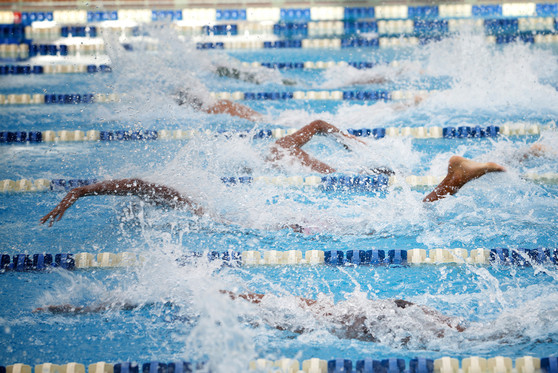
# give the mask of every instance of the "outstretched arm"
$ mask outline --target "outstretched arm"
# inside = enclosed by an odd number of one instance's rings
[[[115,195],[122,196],[135,195],[149,202],[157,204],[164,204],[174,208],[189,207],[195,214],[202,215],[203,211],[200,207],[196,206],[188,197],[184,196],[174,189],[163,185],[147,182],[140,179],[122,179],[120,180],[109,180],[90,185],[72,189],[52,211],[39,220],[43,224],[49,221],[49,226],[62,218],[66,210],[74,204],[79,198],[92,195]]]
[[[242,118],[252,121],[257,121],[262,119],[262,114],[253,110],[245,105],[240,104],[227,100],[219,100],[205,111],[208,113],[213,114],[228,114],[232,116],[236,116]]]

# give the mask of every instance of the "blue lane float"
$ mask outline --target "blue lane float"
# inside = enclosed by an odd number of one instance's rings
[[[472,127],[467,126],[453,127],[444,127],[442,131],[443,137],[448,139],[455,138],[473,138],[494,137],[498,137],[500,130],[500,126],[492,126],[482,127],[478,126]]]
[[[238,26],[235,24],[225,24],[223,25],[203,26],[202,28],[202,32],[203,34],[211,36],[226,35],[233,36],[238,35]]]
[[[386,135],[386,129],[384,128],[378,128],[368,129],[370,128],[354,129],[351,128],[346,131],[350,134],[357,137],[372,137],[378,139],[384,138]]]
[[[20,21],[21,21],[21,25],[26,26],[36,21],[42,22],[43,21],[53,21],[53,12],[21,12],[21,16]]]
[[[472,16],[475,18],[501,17],[502,15],[502,6],[500,5],[473,5],[472,8]]]
[[[285,21],[296,21],[300,22],[305,21],[311,21],[311,13],[310,8],[284,8],[280,10],[280,20]]]
[[[118,20],[118,12],[116,11],[90,11],[88,12],[87,13],[87,22],[91,22],[89,23],[95,22],[110,21],[114,21]]]
[[[244,100],[285,100],[294,98],[294,92],[244,92]]]
[[[273,34],[280,37],[290,38],[295,37],[308,37],[308,23],[296,23],[288,22],[286,23],[279,23],[273,25]]]
[[[247,18],[247,14],[245,9],[217,9],[216,12],[216,20],[219,21],[245,21]]]
[[[52,268],[59,268],[69,270],[73,270],[75,267],[75,261],[72,254],[66,253],[59,254],[35,254],[31,255],[25,254],[17,254],[10,258],[10,255],[6,254],[1,255],[0,264],[0,269],[5,271],[9,270],[21,272],[24,271],[40,271]]]
[[[183,18],[183,14],[181,10],[153,10],[152,13],[152,21],[156,22],[163,21],[181,21]]]
[[[70,180],[62,179],[53,179],[50,183],[50,190],[55,192],[68,191],[74,188],[90,185],[97,183],[99,181],[96,179],[68,179]]]
[[[154,130],[132,131],[120,130],[115,131],[100,131],[100,141],[127,141],[150,140],[157,140],[159,135],[158,131]]]
[[[25,30],[23,25],[11,24],[13,25],[0,25],[0,44],[20,44],[25,42]]]
[[[391,96],[390,92],[384,90],[364,91],[354,91],[342,91],[343,96],[343,100],[372,101],[377,101],[382,100],[386,101],[391,100]]]
[[[552,251],[552,252],[548,249],[539,248],[535,249],[529,249],[521,248],[512,250],[505,248],[497,248],[495,249],[491,249],[490,254],[490,261],[495,264],[502,265],[510,265],[523,267],[532,265],[532,263],[541,264],[548,262],[558,263],[558,258],[556,250]]]
[[[558,373],[558,357],[544,357],[546,358],[541,358],[541,371],[545,373]]]
[[[68,37],[70,36],[75,37],[97,37],[97,28],[94,26],[89,27],[87,26],[62,26],[60,30],[60,37]]]
[[[387,188],[389,181],[389,176],[385,174],[381,174],[377,175],[358,175],[354,176],[346,175],[330,175],[321,177],[321,187],[326,191],[349,190],[353,189],[360,190],[375,190]]]
[[[47,104],[87,104],[96,102],[93,94],[44,94],[44,103]]]
[[[438,18],[439,14],[439,6],[408,6],[408,19],[421,19]]]
[[[260,64],[263,67],[275,69],[304,69],[304,62],[264,62]]]

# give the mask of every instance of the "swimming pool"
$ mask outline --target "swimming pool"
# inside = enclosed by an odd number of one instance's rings
[[[209,252],[253,252],[322,250],[334,256],[360,250],[368,251],[458,249],[550,249],[555,256],[557,189],[555,182],[532,182],[523,175],[557,173],[556,101],[558,80],[555,45],[494,44],[476,32],[466,32],[424,45],[388,48],[220,50],[197,49],[196,43],[182,41],[160,25],[141,29],[160,42],[156,52],[136,40],[125,50],[116,39],[105,35],[112,73],[3,75],[0,94],[118,94],[120,102],[53,105],[6,105],[1,108],[0,131],[114,131],[131,131],[194,130],[211,132],[180,140],[15,142],[1,145],[0,179],[98,179],[140,177],[170,185],[199,200],[212,216],[199,218],[186,211],[152,207],[132,197],[90,197],[79,201],[50,229],[37,221],[55,206],[65,192],[8,192],[0,195],[2,254],[131,253],[142,259],[139,265],[114,268],[92,267],[70,271],[57,268],[46,271],[5,271],[0,277],[2,319],[1,346],[2,364],[81,363],[136,361],[206,361],[214,371],[245,371],[254,359],[388,359],[439,358],[550,356],[556,356],[558,291],[553,260],[531,266],[452,263],[392,265],[221,265],[222,261],[206,259]],[[348,151],[326,136],[313,140],[305,150],[339,169],[339,175],[357,175],[361,167],[389,166],[401,181],[408,175],[444,175],[452,154],[505,164],[509,172],[486,176],[468,185],[455,196],[425,206],[420,200],[432,187],[417,187],[401,182],[376,190],[284,185],[271,177],[313,176],[308,170],[292,165],[278,171],[262,161],[274,138],[257,138],[260,130],[299,128],[315,119],[323,119],[344,129],[403,128],[539,126],[542,133],[478,138],[418,138],[388,135]],[[401,106],[399,101],[289,99],[240,101],[267,115],[265,121],[256,124],[226,115],[209,115],[176,105],[170,96],[177,85],[194,83],[196,77],[213,92],[396,92],[429,91],[423,102]],[[373,326],[376,342],[341,337],[331,325],[301,309],[293,295],[343,303],[349,308],[374,316],[375,309],[367,309],[365,299],[402,298],[459,318],[468,328],[463,334],[446,327],[443,337],[417,314],[386,311]],[[246,62],[366,61],[381,64],[367,71],[340,64],[326,69],[287,69],[269,72],[231,63],[264,76],[262,85],[216,76],[206,64],[226,61],[229,57]],[[111,309],[98,314],[58,315],[30,312],[35,308],[51,304],[91,305],[101,302],[130,302],[142,306],[133,310]],[[223,289],[274,294],[262,307],[228,299],[218,291]],[[390,80],[381,84],[350,84],[361,74],[381,74]],[[526,148],[538,140],[551,150],[541,157],[524,157]],[[253,183],[222,183],[222,177],[252,177]],[[294,224],[312,227],[312,234],[302,234],[283,227]],[[225,136],[219,131],[253,131],[244,136]],[[272,327],[307,330],[301,334]],[[50,60],[40,57],[35,63],[48,65]],[[282,85],[282,79],[294,81],[294,85]]]

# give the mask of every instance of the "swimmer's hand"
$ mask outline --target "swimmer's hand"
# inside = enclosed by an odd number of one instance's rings
[[[39,220],[41,224],[48,222],[50,228],[54,223],[55,221],[59,221],[63,216],[66,210],[74,204],[80,197],[84,196],[84,191],[82,187],[78,187],[71,190],[62,200],[55,208],[46,215]]]

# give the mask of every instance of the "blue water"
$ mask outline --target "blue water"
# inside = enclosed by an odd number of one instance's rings
[[[541,138],[534,136],[492,139],[436,140],[385,139],[368,141],[365,149],[349,152],[327,138],[314,139],[304,150],[349,174],[361,165],[386,165],[403,175],[444,174],[451,154],[504,163],[509,172],[481,178],[462,189],[457,195],[427,206],[420,202],[427,189],[392,188],[382,192],[335,191],[261,184],[227,187],[220,182],[221,176],[237,176],[250,169],[253,175],[309,175],[309,171],[295,167],[279,171],[261,161],[272,141],[208,136],[182,141],[31,144],[1,146],[0,179],[110,178],[141,177],[173,186],[197,199],[213,216],[199,219],[186,212],[151,207],[132,197],[88,197],[77,202],[51,229],[37,223],[63,197],[63,193],[8,193],[0,196],[1,253],[134,252],[145,256],[145,264],[139,268],[21,273],[8,272],[0,275],[0,354],[3,364],[77,361],[81,363],[187,359],[209,359],[217,367],[239,367],[256,358],[335,358],[439,357],[552,355],[557,352],[558,324],[555,319],[558,303],[557,271],[555,267],[518,268],[451,265],[429,265],[410,267],[364,267],[288,266],[248,268],[223,268],[203,260],[182,266],[175,260],[190,251],[261,250],[326,250],[442,248],[555,247],[558,186],[523,181],[523,173],[558,172],[556,132],[546,130]],[[286,71],[282,76],[298,82],[286,87],[273,80],[261,85],[216,77],[193,60],[177,60],[178,52],[111,52],[113,74],[24,77],[2,77],[0,93],[128,93],[123,103],[64,106],[1,107],[0,130],[234,129],[297,128],[319,117],[345,128],[517,123],[523,121],[547,125],[555,121],[558,78],[556,50],[514,45],[494,48],[469,35],[425,47],[394,50],[291,51],[287,50],[229,52],[240,61],[409,61],[409,69],[399,74],[387,69],[394,77],[388,84],[356,86],[367,89],[440,89],[419,105],[397,110],[389,103],[326,102],[322,101],[244,102],[267,115],[266,122],[257,124],[223,115],[212,116],[174,105],[167,95],[181,75],[193,72],[213,91],[266,91],[344,89],[345,77],[355,72],[348,69],[328,77],[325,71]],[[342,339],[298,309],[291,295],[316,298],[320,296],[365,308],[364,299],[403,298],[460,318],[470,327],[463,333],[449,332],[441,339],[421,327],[395,332],[378,330],[381,343]],[[113,310],[91,315],[54,315],[31,312],[34,308],[52,304],[86,305],[125,299],[145,306],[133,311]],[[218,293],[219,289],[266,292],[283,298],[261,307],[230,301]],[[268,326],[282,323],[284,317],[312,330],[301,335]],[[306,236],[282,227],[293,223],[321,226],[320,234]],[[525,149],[538,140],[550,150],[541,158],[524,158]],[[405,346],[390,337],[390,332],[412,335],[412,342]],[[413,324],[412,316],[402,322]]]

